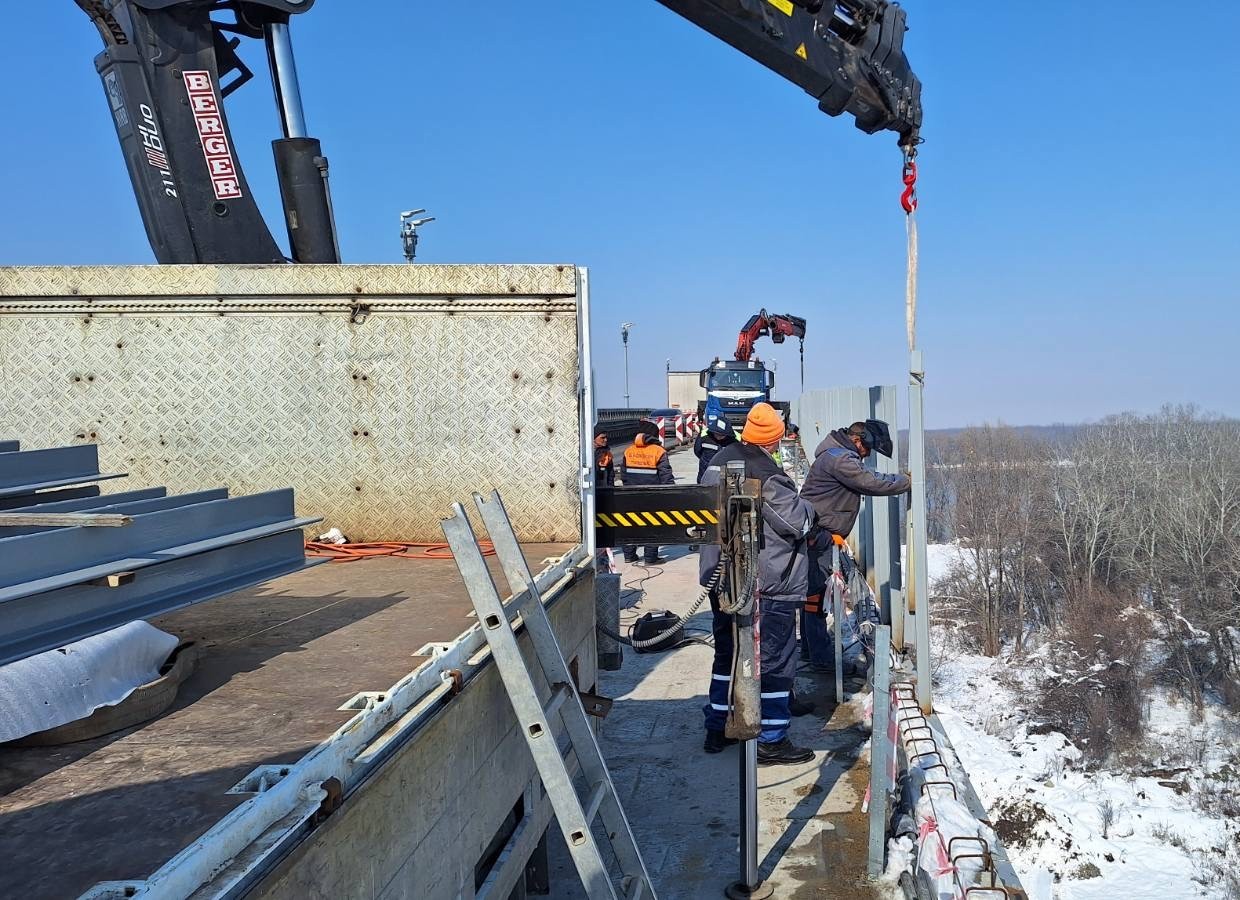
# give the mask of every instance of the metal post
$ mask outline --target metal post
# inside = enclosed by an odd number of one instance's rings
[[[283,133],[286,138],[299,138],[307,136],[307,132],[288,24],[288,22],[264,24],[264,37],[276,100],[280,114]]]
[[[891,628],[880,624],[875,630],[875,659],[872,691],[873,705],[871,740],[871,757],[868,860],[867,870],[870,877],[877,878],[884,870],[890,787],[891,748],[889,732],[890,704]]]
[[[628,348],[629,330],[633,327],[635,323],[628,322],[621,325],[622,340],[624,350],[625,406],[626,409],[630,408],[629,377],[629,359]]]
[[[581,522],[588,550],[593,557],[597,550],[594,526],[596,495],[593,438],[593,430],[596,420],[596,398],[594,394],[594,377],[592,357],[591,309],[589,269],[581,266],[577,271],[577,319],[579,366],[578,378],[579,434],[579,481],[582,499]]]
[[[932,713],[930,650],[930,608],[926,559],[927,536],[926,523],[926,474],[923,394],[924,382],[924,365],[921,351],[913,350],[910,354],[909,406],[910,410],[910,446],[909,457],[912,480],[912,543],[909,549],[909,558],[914,561],[912,585],[915,591],[916,609],[914,642],[916,653],[917,699],[924,716]]]
[[[844,670],[845,666],[843,637],[844,617],[842,580],[841,551],[839,545],[833,545],[832,570],[832,594],[834,625],[833,630],[835,669],[835,688],[837,705],[844,702]]]
[[[742,741],[740,757],[740,852],[741,858],[740,879],[725,889],[725,896],[731,900],[760,900],[771,897],[774,891],[772,886],[760,881],[757,840],[759,822],[757,802],[757,739]]]

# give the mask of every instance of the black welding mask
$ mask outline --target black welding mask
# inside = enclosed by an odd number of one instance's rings
[[[870,449],[877,452],[891,459],[894,448],[888,424],[882,420],[874,419],[867,419],[865,423],[865,431],[861,438],[864,444]]]

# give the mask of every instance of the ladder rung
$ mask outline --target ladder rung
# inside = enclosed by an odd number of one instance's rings
[[[598,813],[609,787],[606,782],[599,782],[594,788],[590,796],[585,812],[585,819],[588,824],[592,824]]]
[[[554,686],[552,696],[548,704],[544,709],[544,713],[549,720],[553,720],[559,709],[571,694],[573,690],[571,686],[565,683],[561,683]]]

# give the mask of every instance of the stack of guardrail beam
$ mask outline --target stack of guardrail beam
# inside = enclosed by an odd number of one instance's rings
[[[611,443],[625,443],[631,441],[635,436],[640,419],[650,414],[651,409],[641,408],[601,408],[597,411],[597,424],[601,425],[607,429],[608,437]]]
[[[103,495],[98,482],[125,476],[100,472],[95,444],[23,452],[15,441],[0,441],[0,664],[58,647],[134,620],[148,618],[270,580],[318,562],[305,557],[302,529],[319,520],[296,516],[292,489],[232,498],[224,487],[170,497],[162,486]]]

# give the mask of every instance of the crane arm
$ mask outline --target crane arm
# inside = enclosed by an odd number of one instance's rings
[[[763,336],[770,336],[774,343],[782,343],[786,337],[797,337],[803,343],[806,332],[806,319],[791,315],[772,315],[764,309],[749,319],[739,333],[735,356],[736,361],[746,362],[751,359],[756,341]]]
[[[318,141],[306,136],[288,32],[290,17],[309,10],[315,0],[74,0],[97,26],[106,47],[94,62],[101,77],[150,243],[160,263],[264,263],[285,261],[251,193],[234,148],[222,100],[253,76],[236,51],[242,39],[264,40],[285,136],[272,142],[292,258],[299,262],[339,262],[324,159]],[[903,52],[905,10],[889,0],[659,0],[663,5],[810,93],[828,115],[850,114],[863,131],[895,130],[903,147],[910,149],[917,143],[922,116],[921,87]]]
[[[850,113],[859,129],[871,134],[885,129],[897,132],[901,147],[916,146],[922,121],[921,85],[902,49],[907,15],[897,3],[886,0],[668,0],[658,0],[667,7],[798,86],[817,99],[821,110],[833,116]]]

